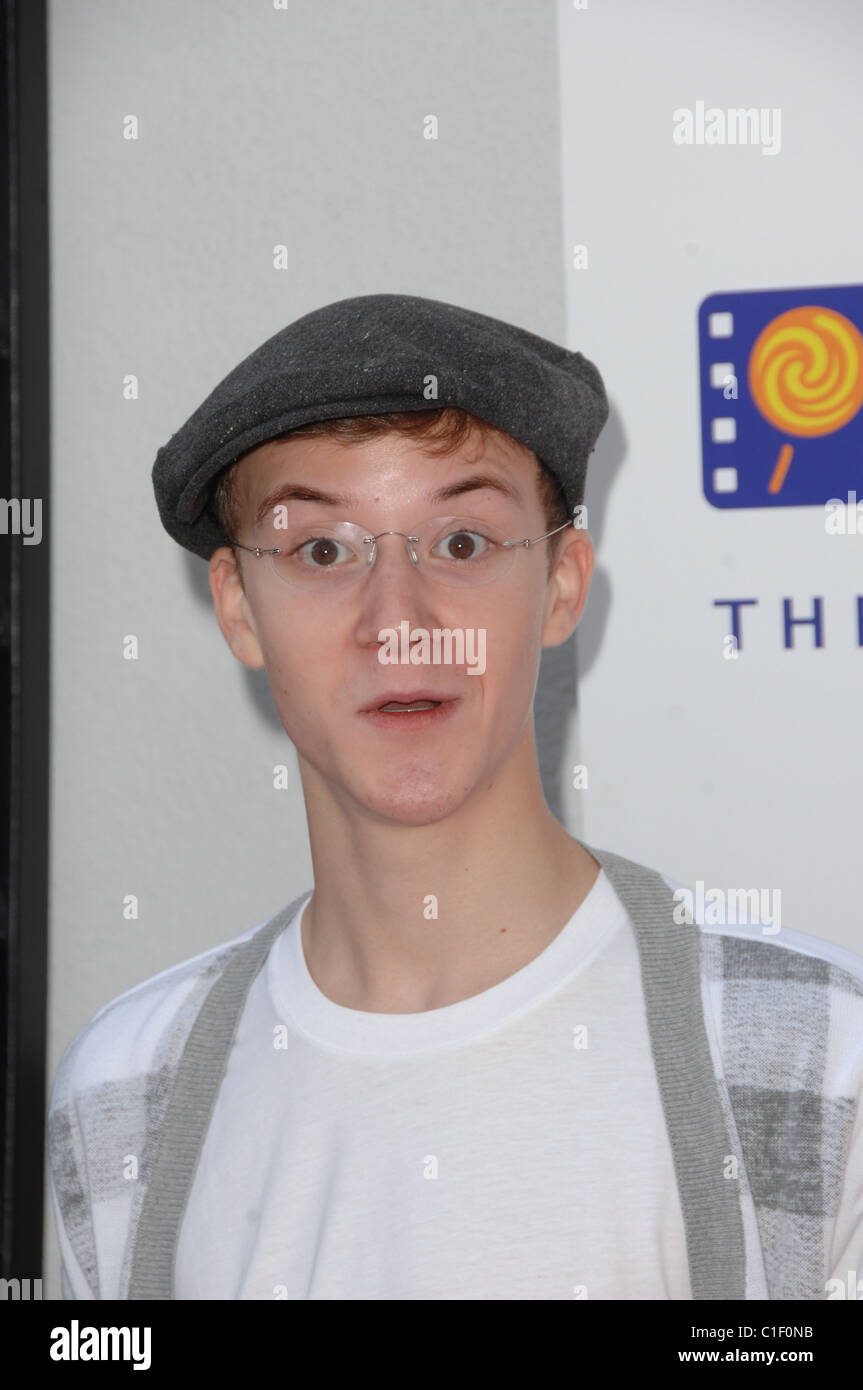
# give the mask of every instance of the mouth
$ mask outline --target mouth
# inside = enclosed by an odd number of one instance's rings
[[[386,692],[384,698],[360,711],[365,717],[382,727],[406,727],[417,728],[441,721],[449,716],[461,702],[459,697],[449,697],[435,694],[429,691]]]
[[[414,701],[407,703],[395,701],[391,701],[378,707],[380,711],[397,713],[406,712],[413,712],[426,709],[436,708],[440,705],[441,701]]]

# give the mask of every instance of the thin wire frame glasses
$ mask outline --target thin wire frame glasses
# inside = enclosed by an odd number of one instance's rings
[[[356,586],[376,562],[378,540],[389,534],[403,537],[411,563],[426,577],[449,587],[476,587],[503,578],[510,570],[516,551],[536,544],[576,523],[571,520],[535,539],[511,540],[489,522],[463,516],[431,518],[415,535],[391,530],[375,534],[350,521],[300,523],[282,530],[268,524],[257,537],[258,541],[281,539],[281,545],[267,544],[246,545],[234,540],[231,544],[260,558],[268,557],[279,580],[291,587],[323,594],[343,591]]]

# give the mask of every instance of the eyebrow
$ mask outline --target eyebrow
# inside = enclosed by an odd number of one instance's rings
[[[256,510],[254,520],[256,525],[261,523],[272,509],[291,500],[313,502],[329,506],[349,508],[356,504],[356,499],[351,493],[337,492],[326,492],[301,483],[286,483],[275,488],[262,499]],[[426,495],[426,501],[436,505],[469,492],[486,489],[496,491],[511,500],[522,503],[522,495],[516,485],[493,474],[473,474]]]

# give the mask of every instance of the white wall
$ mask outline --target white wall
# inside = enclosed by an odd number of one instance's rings
[[[827,536],[823,504],[718,509],[702,491],[697,310],[714,292],[799,289],[863,284],[863,186],[858,175],[863,128],[860,76],[863,10],[854,0],[812,5],[799,0],[743,0],[574,5],[558,0],[569,346],[586,344],[604,373],[613,415],[593,457],[587,504],[600,562],[579,638],[580,728],[590,779],[583,797],[585,837],[693,884],[782,890],[782,925],[863,952],[859,729],[863,654],[856,629],[855,596],[863,594],[863,535]],[[781,147],[774,155],[752,145],[675,145],[673,111],[706,107],[780,109]],[[797,614],[811,613],[813,597],[823,597],[824,645],[819,650],[802,628],[791,651],[783,646],[782,599],[790,598]],[[735,597],[760,601],[744,613],[743,646],[735,660],[722,655],[730,617],[713,601]],[[844,434],[845,475],[863,500],[863,414]],[[827,443],[799,448],[791,476],[817,495]],[[760,468],[750,418],[736,452]],[[569,268],[574,245],[588,248],[588,268]],[[863,331],[860,287],[853,310]]]
[[[232,366],[273,332],[314,307],[348,295],[387,291],[436,296],[511,320],[561,342],[565,336],[555,9],[541,0],[291,0],[287,11],[235,0],[54,0],[50,9],[53,631],[49,1085],[64,1048],[103,1004],[134,983],[264,920],[312,883],[304,813],[293,753],[276,717],[263,674],[247,672],[228,652],[212,615],[205,562],[181,550],[160,527],[149,478],[155,452]],[[572,711],[574,644],[552,655],[539,704],[550,798],[564,814],[580,809],[560,788],[560,743]],[[50,1215],[46,1232],[46,1297],[60,1297],[55,1235]],[[272,767],[287,760],[293,789],[273,791]],[[422,121],[431,112],[439,117],[440,140],[423,140]],[[272,269],[272,246],[288,244],[290,270]],[[123,378],[131,372],[140,381],[137,401],[123,399]],[[123,920],[126,894],[139,897],[139,920]],[[123,638],[138,637],[139,660],[123,660]],[[139,120],[139,140],[122,138],[127,115]]]

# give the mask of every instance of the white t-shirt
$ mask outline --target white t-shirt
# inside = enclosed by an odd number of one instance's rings
[[[603,870],[581,906],[540,956],[497,986],[450,1006],[414,1014],[366,1013],[330,1001],[311,979],[301,946],[300,911],[276,941],[248,996],[206,1138],[180,1235],[175,1270],[175,1296],[180,1299],[691,1299],[685,1230],[650,1046],[636,940],[625,911]]]

